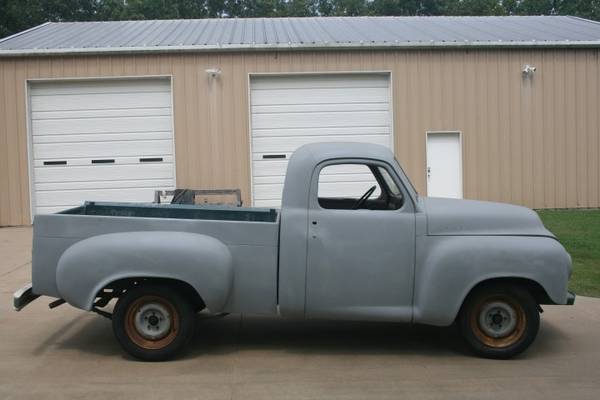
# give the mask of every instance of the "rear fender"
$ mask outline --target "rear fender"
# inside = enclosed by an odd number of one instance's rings
[[[155,231],[157,232],[128,232],[99,235],[77,242],[66,250],[58,261],[56,277],[57,288],[62,298],[75,307],[90,311],[98,292],[112,282],[128,278],[162,278],[178,280],[190,284],[198,293],[210,311],[215,312],[221,311],[229,296],[233,282],[232,257],[226,245],[211,236],[184,232]]]

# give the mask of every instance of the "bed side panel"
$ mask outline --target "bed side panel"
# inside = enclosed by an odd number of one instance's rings
[[[195,233],[211,236],[221,241],[228,247],[233,259],[233,284],[230,297],[225,306],[226,311],[268,314],[276,313],[278,223],[201,220],[185,220],[171,219],[54,214],[37,216],[34,228],[33,272],[35,293],[57,297],[61,297],[56,284],[56,265],[63,252],[74,243],[98,235],[135,231],[169,231]]]

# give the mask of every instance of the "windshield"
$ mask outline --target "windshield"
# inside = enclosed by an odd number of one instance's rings
[[[412,190],[416,197],[417,200],[419,196],[418,192],[410,180],[407,176],[397,159],[394,156],[394,160],[398,169],[401,171],[405,178],[405,180],[408,184]]]
[[[389,190],[394,197],[400,197],[401,193],[401,192],[396,183],[389,174],[389,172],[384,168],[380,166],[377,167],[379,171]]]

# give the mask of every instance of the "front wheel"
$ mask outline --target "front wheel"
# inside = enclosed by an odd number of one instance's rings
[[[195,322],[195,316],[192,306],[177,292],[169,287],[148,284],[135,287],[126,291],[116,304],[112,319],[113,329],[116,338],[124,350],[136,358],[148,361],[159,361],[171,358],[181,351],[194,334]]]
[[[539,314],[537,304],[532,295],[521,287],[508,285],[495,285],[480,288],[468,297],[464,304],[459,317],[459,323],[462,335],[474,352],[480,356],[487,358],[504,359],[512,357],[524,351],[534,340],[539,329]]]

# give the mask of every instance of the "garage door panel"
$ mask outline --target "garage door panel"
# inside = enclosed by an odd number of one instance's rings
[[[309,143],[328,142],[332,141],[332,137],[322,136],[303,136],[299,137],[291,137],[287,138],[281,137],[273,137],[255,138],[254,143],[264,152],[272,152],[270,153],[282,152],[291,153],[301,146]],[[389,135],[367,135],[363,136],[355,135],[340,135],[335,137],[336,142],[337,141],[372,143],[380,144],[385,146],[389,146]]]
[[[89,142],[97,142],[103,140],[114,142],[148,140],[172,140],[172,135],[171,131],[164,130],[166,131],[142,132],[118,133],[101,133],[101,137],[97,136],[100,134],[81,134],[59,135],[39,135],[33,136],[32,142],[33,144],[54,143],[70,143],[74,142],[78,143]]]
[[[373,127],[369,126],[363,127],[325,127],[303,128],[281,128],[273,129],[269,128],[255,129],[253,128],[253,138],[270,137],[318,137],[323,136],[332,137],[332,140],[338,141],[339,136],[349,136],[358,135],[362,136],[373,135],[391,135],[391,126],[381,126]]]
[[[35,183],[61,182],[84,181],[92,181],[103,180],[108,181],[122,179],[126,180],[145,179],[172,179],[174,176],[173,164],[160,163],[162,164],[145,165],[141,164],[133,165],[107,165],[99,164],[87,166],[76,166],[60,167],[56,166],[48,167],[35,167]]]
[[[121,117],[133,117],[156,116],[171,116],[171,109],[167,107],[150,107],[146,108],[135,108],[115,109],[93,110],[80,110],[58,111],[36,111],[31,113],[31,120],[71,119],[94,118]]]
[[[171,155],[163,155],[161,156],[153,156],[145,158],[144,162],[140,162],[140,156],[128,157],[117,157],[111,158],[107,157],[93,158],[88,157],[82,158],[56,159],[52,160],[44,159],[33,159],[33,167],[44,167],[48,169],[65,168],[65,165],[70,166],[87,167],[92,165],[98,167],[108,167],[116,165],[149,165],[174,164],[174,157]],[[92,159],[105,159],[114,160],[114,163],[92,163]],[[61,161],[60,164],[53,163],[53,161]]]
[[[105,109],[116,109],[123,108],[130,109],[150,107],[156,108],[169,107],[171,103],[171,98],[170,93],[145,93],[141,94],[129,93],[102,93],[98,94],[79,94],[67,95],[47,96],[31,95],[31,109],[33,112],[44,111],[68,111],[94,109],[94,110]]]
[[[283,182],[276,184],[263,184],[255,185],[255,189],[254,196],[255,201],[267,200],[280,199],[282,194],[283,188]]]
[[[124,190],[121,188],[109,188],[93,190],[73,190],[51,191],[39,191],[36,204],[42,207],[49,206],[62,205],[66,207],[81,204],[86,201],[105,201],[128,202],[152,202],[156,188],[154,185],[146,188],[131,188]]]
[[[159,92],[170,93],[171,87],[169,79],[143,78],[136,79],[108,80],[70,80],[59,82],[35,82],[34,91],[35,95],[45,95],[54,96],[62,94],[84,94],[107,93],[148,93]]]
[[[319,197],[337,197],[358,198],[373,186],[378,184],[373,181],[373,176],[371,175],[369,180],[346,182],[336,182],[324,183],[319,185]],[[378,185],[376,189],[373,193],[370,198],[377,198],[381,193]]]
[[[281,206],[281,200],[279,199],[273,199],[271,200],[263,200],[259,201],[260,205],[255,204],[254,207],[265,208],[277,208]]]
[[[253,115],[263,114],[268,113],[272,114],[281,113],[293,113],[316,112],[353,112],[376,111],[388,111],[389,106],[389,102],[375,102],[371,103],[353,103],[341,104],[337,103],[325,104],[305,104],[283,105],[275,105],[253,106],[252,111]]]
[[[153,156],[160,156],[172,153],[172,139],[163,139],[164,140],[141,141],[112,141],[98,142],[39,144],[34,147],[34,159],[79,158],[113,157],[134,156],[142,157]]]
[[[153,179],[137,179],[133,180],[123,179],[103,181],[102,180],[86,181],[60,182],[37,183],[36,186],[39,191],[50,191],[73,190],[91,190],[114,189],[119,189],[126,190],[130,188],[141,188],[158,186],[162,188],[167,188],[171,187],[173,183],[171,178],[167,179]]]
[[[274,176],[270,175],[272,176],[254,176],[254,177],[253,181],[255,185],[268,184],[276,184],[281,183],[281,177],[279,176]]]
[[[128,132],[139,132],[157,130],[171,130],[171,118],[167,116],[146,116],[144,117],[106,118],[96,118],[69,120],[36,120],[32,121],[32,129],[35,135],[58,135],[95,133]]]
[[[389,114],[387,111],[367,111],[363,112],[322,112],[298,113],[255,114],[252,119],[252,126],[258,129],[265,128],[277,129],[280,128],[321,128],[347,126],[347,127],[366,126],[373,127],[375,126],[388,125],[386,119]]]
[[[294,90],[293,96],[288,95],[289,90],[285,89],[277,90],[253,91],[251,97],[252,104],[256,106],[270,105],[311,104],[329,104],[334,103],[343,104],[358,103],[387,102],[389,99],[389,94],[387,89],[373,88],[339,88],[337,89],[300,89]]]
[[[374,182],[373,174],[366,169],[366,173],[363,165],[357,165],[357,167],[363,167],[363,168],[350,169],[346,169],[342,172],[338,173],[333,173],[330,171],[334,168],[331,166],[327,167],[327,169],[322,171],[319,178],[319,182],[329,183],[333,182],[333,183],[361,181],[365,181]]]
[[[337,88],[341,87],[360,88],[372,88],[376,87],[388,89],[388,79],[387,74],[378,74],[350,75],[346,76],[333,74],[329,75],[307,75],[303,79],[299,79],[299,76],[268,76],[260,77],[258,76],[253,78],[253,90],[257,91],[271,89],[296,89],[319,88]]]
[[[255,162],[253,165],[253,174],[255,177],[268,176],[273,176],[275,175],[280,176],[284,176],[286,172],[287,166],[287,161],[273,161],[271,162]]]
[[[349,165],[346,165],[338,170],[337,166],[329,166],[326,173],[324,172],[320,175],[320,180],[324,182],[337,182],[362,180],[374,177],[370,172],[366,173],[364,171],[364,166],[358,165],[350,167]],[[284,175],[278,174],[280,175],[274,175],[254,176],[254,184],[270,184],[281,183],[281,177]],[[332,174],[333,170],[339,171]]]

